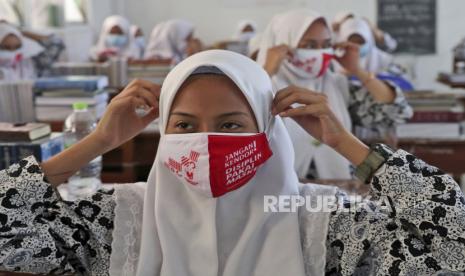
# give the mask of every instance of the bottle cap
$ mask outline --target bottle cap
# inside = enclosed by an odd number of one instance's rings
[[[73,103],[73,109],[76,110],[86,110],[88,108],[88,104],[83,102],[77,102]]]

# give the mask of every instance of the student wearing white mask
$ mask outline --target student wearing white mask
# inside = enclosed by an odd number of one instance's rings
[[[336,46],[346,53],[341,57],[336,57],[333,47],[331,31],[324,17],[312,11],[293,11],[278,15],[272,19],[261,38],[261,45],[257,62],[262,65],[269,74],[276,88],[281,89],[290,85],[296,86],[307,91],[315,91],[325,96],[333,110],[346,129],[351,130],[353,125],[360,125],[376,129],[389,127],[410,117],[412,112],[405,99],[400,89],[380,81],[374,76],[359,66],[359,49],[356,44],[345,43]],[[284,120],[288,129],[293,142],[296,154],[295,167],[300,178],[306,178],[311,172],[311,177],[316,177],[324,179],[346,179],[351,178],[349,162],[339,155],[328,146],[320,144],[292,120]],[[332,59],[336,59],[348,71],[362,80],[362,87],[353,88],[344,75],[333,73],[328,70]]]
[[[15,81],[23,79],[33,79],[47,74],[52,65],[59,57],[64,48],[63,41],[54,35],[42,35],[31,32],[21,32],[15,27],[5,22],[0,22],[0,79],[11,81]]]
[[[383,145],[368,148],[343,127],[321,94],[288,87],[275,94],[266,72],[258,65],[246,57],[232,52],[213,50],[194,55],[177,65],[167,77],[160,94],[159,86],[143,81],[134,81],[113,100],[95,132],[47,162],[40,164],[30,157],[0,173],[1,269],[48,274],[168,276],[208,276],[357,275],[411,274],[432,275],[440,272],[456,272],[465,270],[464,196],[451,177],[402,150],[394,151]],[[99,191],[90,198],[73,202],[62,202],[53,189],[86,162],[126,141],[144,129],[158,114],[161,133],[160,145],[147,183],[142,185],[116,185],[115,190]],[[281,117],[293,118],[306,130],[358,166],[359,176],[368,183],[377,198],[386,198],[391,208],[379,208],[378,202],[356,202],[333,187],[300,183],[292,167],[293,148]],[[285,199],[296,195],[305,196],[307,200],[325,200],[338,203],[334,210],[319,211],[315,204],[290,209],[283,200],[281,212],[267,212],[267,197]],[[139,117],[133,109],[143,104],[150,109],[146,117]],[[300,103],[302,107],[291,109],[294,103]]]
[[[388,33],[380,29],[373,23],[369,19],[364,18],[370,27],[372,33],[377,47],[383,50],[391,53],[395,51],[398,44],[396,40]],[[354,13],[346,11],[342,11],[338,13],[333,19],[331,24],[334,32],[337,37],[340,30],[340,26],[348,19],[356,17]]]
[[[145,53],[144,59],[154,59],[171,60],[175,65],[187,57],[201,50],[202,46],[200,41],[194,37],[194,26],[190,21],[179,19],[173,19],[157,24],[153,29],[150,36]]]
[[[393,63],[393,57],[389,54],[377,48],[370,26],[365,19],[355,17],[347,19],[341,24],[337,38],[337,42],[346,42],[348,41],[359,45],[360,53],[360,66],[365,70],[374,73],[381,73],[387,71]]]
[[[138,55],[137,59],[143,59],[144,53],[146,46],[146,40],[144,34],[142,30],[139,26],[135,25],[132,25],[130,29],[130,36],[132,41],[135,45],[139,51],[139,55]]]
[[[139,59],[139,50],[130,38],[130,22],[125,18],[118,15],[112,15],[114,16],[107,17],[104,22],[96,45],[91,49],[90,56],[92,60],[102,62],[106,61],[111,57],[118,57],[130,59]]]

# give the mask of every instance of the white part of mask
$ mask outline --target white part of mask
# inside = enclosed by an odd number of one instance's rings
[[[312,79],[320,77],[325,73],[329,65],[330,61],[334,55],[334,51],[332,48],[318,49],[299,49],[301,48],[295,50],[292,58],[288,61],[286,63],[289,69],[297,76],[304,79]]]

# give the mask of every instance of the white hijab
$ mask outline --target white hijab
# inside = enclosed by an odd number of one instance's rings
[[[128,19],[119,15],[114,15],[106,18],[103,23],[99,37],[97,43],[91,50],[91,57],[95,60],[97,60],[100,53],[110,48],[106,45],[106,41],[111,29],[115,26],[118,26],[123,32],[123,33],[127,38],[127,43],[125,47],[121,49],[113,48],[112,49],[118,52],[118,57],[137,59],[138,57],[138,50],[137,48],[130,38],[130,23]]]
[[[296,153],[295,168],[300,178],[305,178],[312,160],[314,160],[318,171],[319,178],[332,179],[346,179],[351,177],[349,162],[329,147],[325,145],[316,146],[316,140],[313,138],[292,119],[285,119],[285,124],[289,131],[294,147]],[[350,130],[351,128],[351,119],[348,111],[349,87],[348,81],[344,76],[327,71],[325,75],[319,78],[313,79],[304,79],[294,74],[289,67],[293,66],[289,61],[285,60],[280,67],[278,73],[272,77],[273,84],[277,90],[293,85],[301,87],[325,94],[328,98],[329,104],[332,110],[345,127]],[[297,48],[300,40],[308,28],[317,20],[323,20],[328,25],[325,18],[316,12],[299,10],[297,11],[292,11],[277,15],[273,18],[265,30],[261,38],[261,44],[257,60],[259,64],[264,65],[266,60],[266,54],[268,49],[283,44],[287,45],[293,49]]]
[[[162,163],[157,156],[148,179],[147,188],[144,204],[141,250],[137,276],[191,275],[208,276],[269,275],[304,275],[304,266],[297,213],[265,213],[263,203],[265,195],[299,195],[298,179],[292,168],[293,150],[289,137],[281,119],[275,118],[274,124],[270,124],[271,119],[270,108],[273,97],[272,85],[265,71],[249,58],[232,52],[221,50],[210,50],[189,57],[174,68],[164,81],[160,98],[160,132],[163,139],[171,105],[180,86],[198,67],[213,66],[220,70],[238,86],[248,101],[255,115],[260,133],[268,130],[268,138],[273,155],[247,184],[238,189],[218,198],[208,198],[192,190],[175,177]]]
[[[240,20],[237,25],[236,28],[233,38],[234,39],[236,40],[240,38],[242,33],[243,33],[243,29],[247,26],[251,26],[253,30],[253,31],[251,32],[256,33],[257,29],[257,25],[255,21],[251,20],[243,19],[245,20]]]
[[[140,45],[137,44],[136,40],[138,36],[137,35],[138,30],[139,32],[140,27],[136,25],[132,25],[130,28],[130,40],[134,47],[138,49],[138,54],[137,59],[141,59],[143,58],[143,54],[145,50],[145,47],[141,48]]]
[[[174,63],[178,63],[185,58],[185,52],[187,45],[186,39],[194,30],[194,25],[190,22],[186,20],[174,19],[157,24],[152,31],[146,49],[144,58],[147,59],[157,58],[168,59],[173,59]]]
[[[346,20],[341,24],[337,39],[340,42],[344,42],[349,40],[350,36],[357,34],[361,36],[366,42],[369,46],[369,52],[365,57],[361,58],[360,62],[363,68],[364,69],[370,72],[377,73],[384,71],[391,64],[393,60],[392,56],[376,47],[376,43],[371,29],[365,19],[358,17],[354,17]]]
[[[22,44],[20,51],[22,55],[23,59],[15,68],[10,67],[6,67],[0,66],[0,80],[2,79],[10,81],[15,81],[23,79],[32,79],[36,78],[36,74],[33,62],[31,58],[39,54],[45,50],[40,44],[33,40],[25,37],[22,34],[18,29],[11,25],[3,21],[0,25],[0,43],[7,36],[11,34],[17,36],[20,40]]]

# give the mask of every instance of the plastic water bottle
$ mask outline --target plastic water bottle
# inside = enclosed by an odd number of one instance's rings
[[[72,200],[85,197],[94,193],[100,188],[101,184],[100,176],[102,165],[102,157],[99,156],[83,167],[74,175],[69,178],[68,183],[68,199]],[[97,120],[89,110],[88,112],[88,106],[86,103],[78,102],[73,104],[73,113],[68,116],[64,125],[64,132],[65,148],[69,147],[89,134],[96,128]]]

